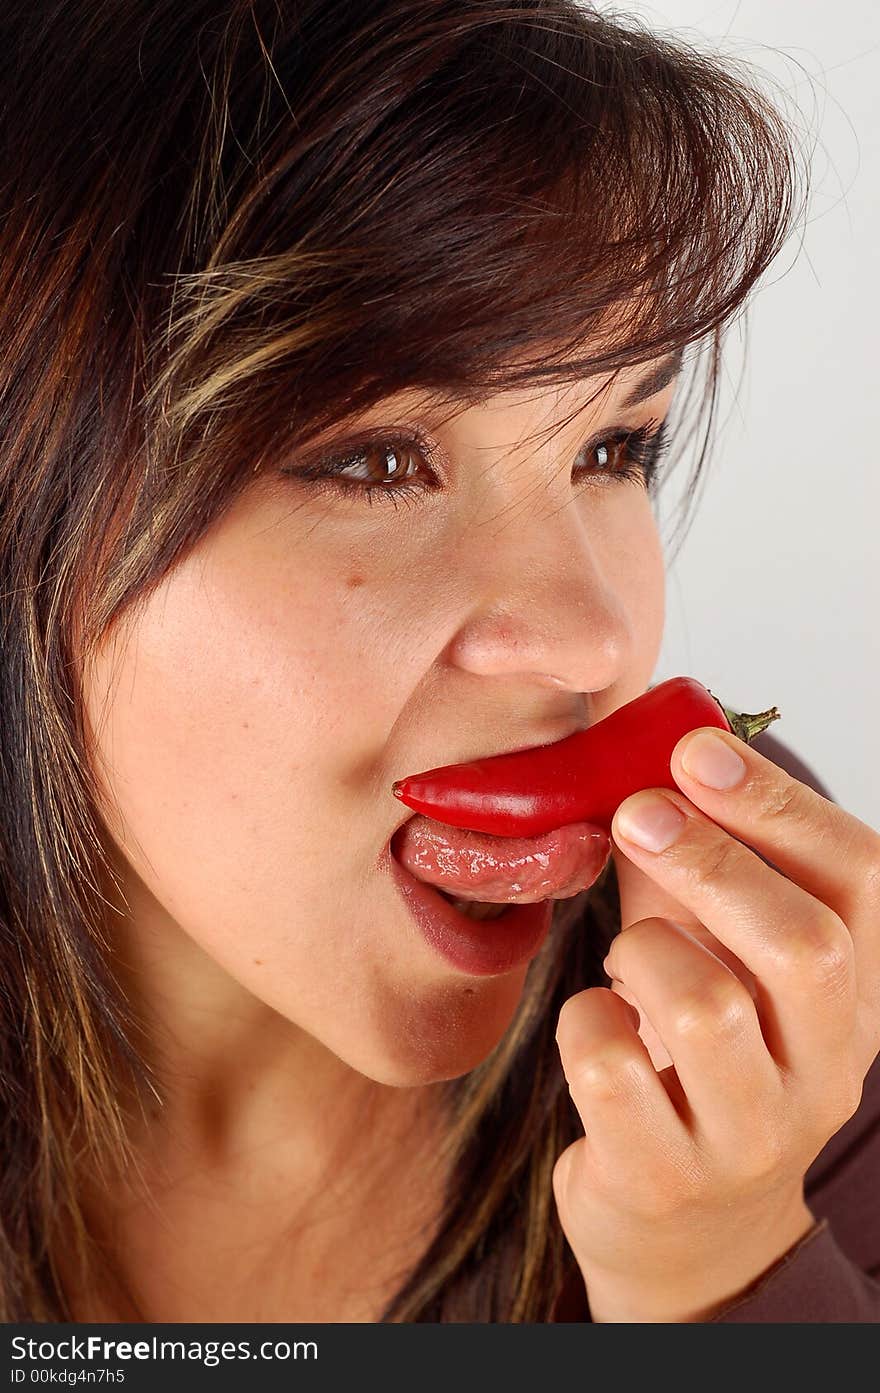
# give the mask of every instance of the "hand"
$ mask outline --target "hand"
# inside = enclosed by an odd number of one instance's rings
[[[880,837],[873,829],[792,777],[734,736],[706,728],[683,737],[673,753],[672,774],[682,792],[642,791],[620,805],[611,827],[621,892],[622,927],[604,963],[615,989],[590,988],[564,1002],[556,1032],[562,1065],[586,1135],[563,1151],[554,1168],[553,1187],[561,1223],[584,1277],[594,1321],[691,1321],[709,1318],[755,1281],[809,1231],[815,1221],[803,1198],[803,1175],[827,1142],[858,1109],[864,1077],[880,1048]],[[742,780],[722,792],[705,786],[683,772],[682,755],[708,735],[744,760]],[[662,851],[645,850],[623,837],[625,815],[660,800],[683,813],[679,835]],[[622,992],[638,1005],[638,1023]]]

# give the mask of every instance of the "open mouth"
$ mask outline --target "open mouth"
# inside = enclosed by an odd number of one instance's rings
[[[449,826],[417,814],[401,822],[386,843],[380,865],[392,875],[414,922],[432,949],[457,971],[474,976],[498,975],[520,969],[536,955],[551,931],[555,900],[568,898],[589,887],[599,877],[611,851],[607,831],[590,823],[568,824],[535,838],[499,838]],[[480,899],[474,894],[504,896],[503,900]]]
[[[465,918],[473,922],[486,923],[509,919],[519,906],[567,898],[589,887],[598,877],[610,853],[610,840],[604,829],[588,823],[566,825],[536,838],[499,838],[441,824],[418,814],[400,823],[387,844],[389,852],[417,881],[426,885]],[[503,898],[489,900],[493,891]]]
[[[551,927],[553,903],[550,899],[499,904],[459,897],[414,875],[397,859],[392,848],[385,846],[388,853],[386,865],[402,896],[413,922],[421,931],[431,948],[457,971],[473,976],[500,975],[524,966],[539,950]]]
[[[474,920],[482,921],[498,919],[505,916],[513,907],[511,903],[502,903],[484,902],[471,899],[464,899],[455,897],[438,886],[434,886],[436,890],[461,913]]]

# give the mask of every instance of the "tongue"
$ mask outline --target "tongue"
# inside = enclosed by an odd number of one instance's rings
[[[534,837],[500,837],[456,827],[416,814],[395,833],[390,847],[400,864],[414,876],[459,898],[496,903],[529,903],[550,898],[559,899],[572,897],[593,883],[605,864],[612,843],[604,828],[584,822],[570,824]]]

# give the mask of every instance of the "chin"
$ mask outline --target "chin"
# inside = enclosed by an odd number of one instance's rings
[[[521,997],[525,970],[493,979],[464,979],[452,985],[414,992],[401,1011],[385,1013],[368,1051],[361,1049],[344,1056],[351,1066],[379,1083],[394,1087],[417,1087],[462,1077],[482,1063],[501,1041],[512,1022]]]

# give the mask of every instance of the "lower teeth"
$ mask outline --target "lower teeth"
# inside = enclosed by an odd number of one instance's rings
[[[469,900],[455,899],[450,897],[451,902],[459,911],[476,920],[490,920],[500,918],[511,907],[507,904],[486,903]]]

